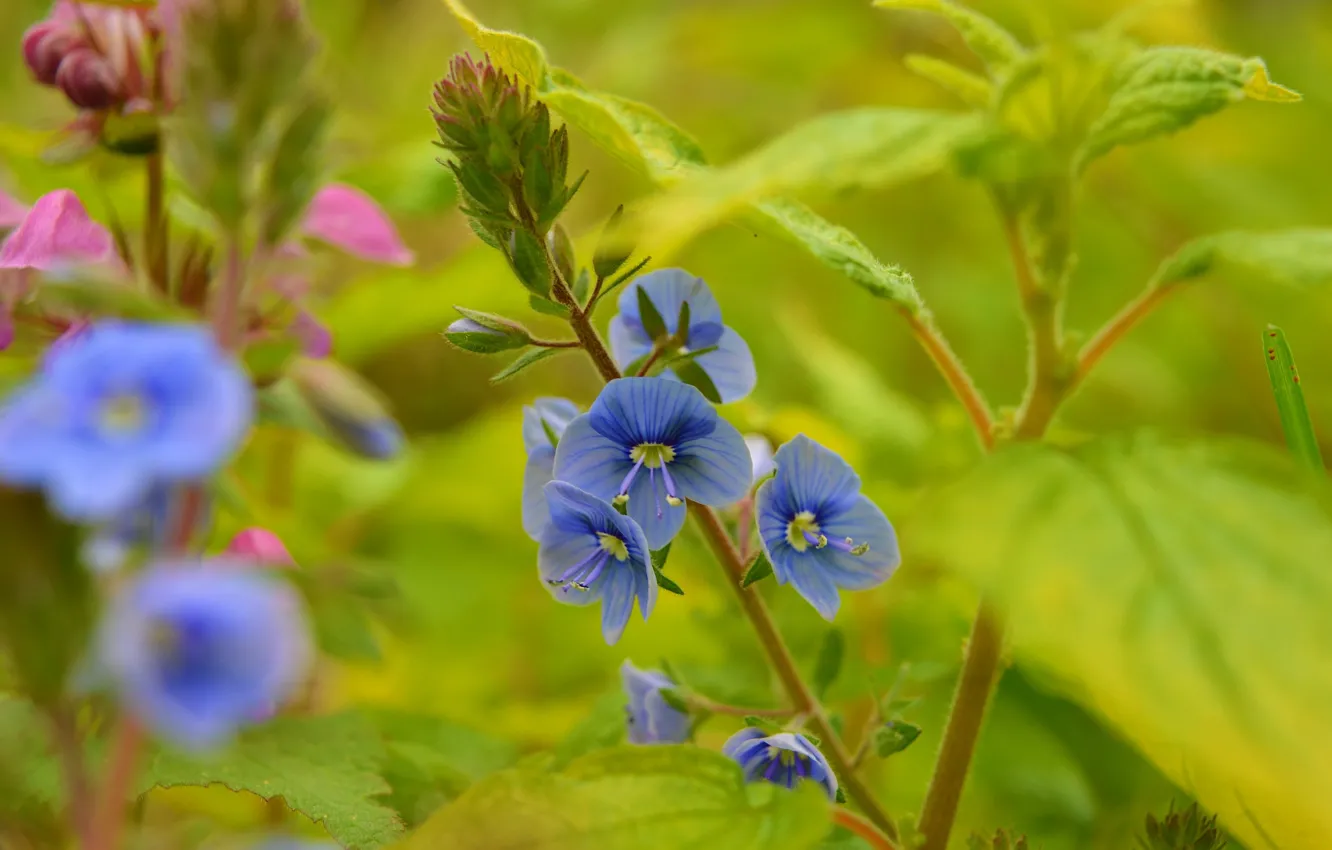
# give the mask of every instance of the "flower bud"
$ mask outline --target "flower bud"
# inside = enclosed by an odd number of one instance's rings
[[[454,307],[463,317],[450,324],[444,334],[447,341],[463,350],[480,354],[491,354],[524,347],[531,343],[530,334],[522,325],[502,317],[463,308]]]
[[[45,20],[31,27],[24,35],[22,45],[24,60],[37,81],[45,85],[55,85],[58,70],[63,60],[74,49],[84,45],[79,33],[60,22],[52,20]]]
[[[270,531],[262,528],[252,527],[239,532],[231,541],[223,553],[245,562],[265,566],[291,567],[296,565],[292,557],[280,539]]]
[[[54,82],[73,104],[81,108],[97,111],[109,109],[117,105],[123,99],[123,88],[111,63],[95,50],[85,47],[79,47],[71,51],[61,62]]]
[[[301,358],[289,369],[289,375],[301,396],[326,430],[328,436],[353,453],[372,459],[387,460],[397,456],[403,448],[404,438],[400,427],[389,414],[384,403],[375,391],[358,376],[332,361]]]

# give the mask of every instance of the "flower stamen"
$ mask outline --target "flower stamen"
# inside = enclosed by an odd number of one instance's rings
[[[868,542],[857,543],[851,538],[831,539],[820,531],[820,527],[812,511],[800,511],[787,525],[786,539],[795,551],[804,553],[811,546],[815,549],[831,548],[857,557],[865,555],[871,548]]]
[[[144,403],[140,396],[134,393],[122,392],[110,396],[104,400],[98,409],[98,423],[105,433],[119,435],[128,435],[139,431],[144,425],[147,417]]]

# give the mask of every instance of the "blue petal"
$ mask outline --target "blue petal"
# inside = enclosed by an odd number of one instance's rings
[[[860,491],[860,478],[840,456],[800,433],[777,450],[775,461],[777,469],[772,497],[776,509],[787,514],[787,521],[800,511],[811,511],[818,515],[847,509]]]
[[[642,705],[648,694],[660,688],[676,688],[676,683],[663,673],[656,670],[643,670],[638,668],[627,659],[622,664],[620,669],[623,688],[629,697],[631,709]]]
[[[608,574],[602,579],[602,633],[607,644],[612,645],[618,641],[626,626],[633,609],[635,592],[633,571],[622,565],[611,564],[607,570]]]
[[[717,342],[717,350],[698,356],[695,361],[708,375],[717,389],[722,403],[731,403],[743,399],[753,391],[757,380],[756,367],[748,345],[738,333],[728,327],[723,329]],[[704,344],[691,338],[690,344],[693,349],[702,348],[715,343]]]
[[[647,723],[647,737],[654,743],[682,743],[688,739],[691,722],[689,715],[676,709],[667,702],[658,689],[647,696],[645,707],[645,716]]]
[[[53,508],[68,520],[85,521],[109,520],[135,508],[147,494],[152,483],[131,459],[120,459],[112,455],[88,452],[71,447],[72,452],[56,459],[47,482],[47,493]]]
[[[790,573],[786,568],[790,564],[786,553],[797,554],[787,541],[786,530],[792,516],[785,512],[784,507],[776,502],[775,496],[779,491],[774,479],[768,479],[759,486],[755,495],[755,507],[756,519],[760,540],[773,565],[777,580],[783,584],[789,581]]]
[[[569,425],[556,448],[554,474],[556,480],[568,482],[602,499],[610,500],[617,494],[620,484],[632,465],[629,459],[630,448],[612,441],[594,431],[590,413],[575,418]]]
[[[655,443],[673,446],[710,434],[720,421],[716,411],[696,388],[660,377],[631,378],[614,379],[605,386],[587,414],[593,429],[607,439],[624,448],[626,460],[630,449],[638,445]]]
[[[765,734],[762,730],[752,727],[746,727],[733,734],[723,745],[722,753],[731,759],[739,761],[738,755],[749,742],[764,738]]]
[[[719,418],[713,431],[707,435],[675,446],[676,459],[669,464],[669,469],[679,489],[681,496],[706,505],[722,506],[731,504],[746,496],[752,484],[752,463],[748,448],[742,435],[729,423]]]
[[[814,549],[798,552],[786,541],[786,514],[778,512],[773,493],[778,492],[776,479],[768,479],[757,489],[756,500],[760,541],[773,567],[774,576],[779,584],[792,584],[800,595],[812,604],[825,619],[832,620],[840,605],[837,587],[823,569],[821,563],[813,557]]]
[[[642,529],[649,550],[654,551],[662,548],[672,541],[682,528],[686,518],[687,511],[684,505],[670,506],[666,500],[666,493],[660,470],[650,470],[645,467],[638,471],[629,489],[629,500],[626,508],[628,516]],[[678,463],[671,463],[672,475]],[[658,517],[658,506],[662,513]]]
[[[642,327],[634,322],[627,321],[618,315],[613,317],[609,325],[609,338],[613,358],[621,370],[625,370],[636,360],[650,352],[653,347],[653,341],[648,338]]]
[[[769,440],[761,435],[752,434],[744,436],[745,442],[750,454],[753,480],[757,481],[763,479],[775,471],[774,450]]]
[[[688,299],[690,306],[690,327],[706,324],[722,325],[721,309],[704,281],[679,268],[658,270],[638,278],[621,291],[618,301],[619,314],[631,321],[630,326],[642,326],[638,306],[638,288],[642,288],[660,314],[669,333],[676,333],[681,305]],[[697,343],[697,348],[712,343]]]
[[[615,510],[608,502],[565,481],[552,481],[543,489],[549,506],[550,525],[560,532],[583,534],[595,541],[597,532],[613,533],[624,541],[633,555],[636,547],[642,558],[641,538],[636,538],[633,524]]]
[[[0,479],[17,485],[36,485],[44,479],[54,459],[64,448],[63,441],[68,438],[64,426],[68,417],[62,400],[49,391],[39,379],[37,383],[17,390],[6,400],[4,407],[0,409]]]
[[[165,399],[169,423],[163,432],[154,437],[152,471],[166,480],[194,480],[210,474],[238,449],[253,420],[253,390],[250,382],[239,367],[227,360],[189,371],[179,377],[196,385],[198,390],[179,397]]]
[[[869,550],[860,557],[828,547],[817,550],[807,550],[819,563],[821,568],[838,586],[849,589],[864,589],[877,586],[887,580],[899,565],[901,557],[894,529],[884,514],[869,498],[861,494],[848,511],[820,518],[822,532],[831,539],[851,538],[856,544],[869,544]]]
[[[562,435],[571,421],[580,414],[580,409],[572,401],[557,397],[538,397],[532,405],[524,406],[523,411],[522,434],[526,451],[530,454],[539,448],[552,446],[543,424],[543,420],[557,438]]]
[[[548,444],[532,451],[528,458],[524,473],[522,503],[522,524],[525,532],[535,540],[540,540],[541,533],[549,521],[549,510],[543,490],[545,486],[553,480],[555,448]]]

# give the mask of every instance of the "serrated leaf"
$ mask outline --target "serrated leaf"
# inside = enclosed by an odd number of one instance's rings
[[[662,745],[647,747],[621,747],[581,758],[554,772],[539,762],[501,773],[478,784],[433,817],[399,850],[492,850],[501,846],[538,850],[678,850],[689,847],[735,850],[809,850],[828,832],[828,801],[813,783],[805,783],[792,792],[770,783],[746,783],[737,763],[720,754],[692,746]]]
[[[548,71],[548,64],[542,47],[533,40],[515,33],[492,29],[480,24],[461,0],[443,0],[446,6],[474,42],[487,53],[492,63],[508,71],[516,73],[529,85],[538,90],[544,86]]]
[[[1097,441],[1071,452],[1028,444],[1001,452],[962,480],[935,493],[918,508],[922,523],[913,530],[919,556],[934,558],[965,576],[1006,612],[1015,657],[1061,682],[1072,697],[1108,720],[1164,772],[1213,810],[1246,845],[1308,850],[1324,847],[1332,826],[1325,790],[1332,781],[1332,763],[1322,757],[1332,746],[1326,708],[1332,698],[1332,622],[1324,614],[1332,605],[1332,490],[1278,450],[1235,440],[1186,445],[1150,436]]]
[[[517,357],[505,367],[490,378],[491,384],[497,384],[508,380],[514,377],[524,370],[535,364],[554,356],[562,352],[566,352],[572,349],[540,348],[532,348]]]
[[[994,72],[1005,70],[1021,59],[1026,52],[1016,37],[991,19],[960,4],[946,0],[875,0],[873,5],[880,8],[927,11],[943,16],[954,26],[972,51]]]
[[[821,644],[812,680],[812,685],[816,694],[822,699],[831,685],[836,681],[841,671],[845,650],[845,639],[840,629],[834,627],[827,631]]]
[[[1299,94],[1271,83],[1263,61],[1257,57],[1247,58],[1194,47],[1167,46],[1147,48],[1131,55],[1121,63],[1112,76],[1110,97],[1104,111],[1091,128],[1078,156],[1079,167],[1084,167],[1117,146],[1138,143],[1154,137],[1175,132],[1246,97],[1277,102],[1299,101]]]
[[[760,552],[756,559],[750,566],[742,580],[742,587],[746,588],[755,583],[763,579],[773,575],[773,568],[769,559],[765,553]]]
[[[1259,232],[1232,231],[1205,236],[1187,244],[1161,265],[1153,279],[1153,286],[1162,287],[1199,277],[1217,270],[1233,269],[1249,276],[1260,277],[1295,286],[1314,286],[1332,282],[1332,230],[1298,229],[1263,233]]]
[[[663,318],[651,300],[644,287],[639,287],[636,292],[641,324],[650,339],[657,340],[667,335],[668,331]]]
[[[281,796],[288,806],[325,827],[331,836],[350,850],[380,847],[399,836],[403,828],[395,813],[374,799],[391,790],[376,772],[384,756],[379,736],[365,718],[350,713],[315,717],[281,717],[249,731],[228,748],[210,758],[160,750],[146,757],[139,775],[138,788],[140,794],[154,787],[222,785],[234,791],[248,791],[266,799]]]
[[[549,68],[543,84],[534,83],[539,97],[569,123],[589,136],[594,142],[633,169],[644,173],[658,185],[670,186],[707,168],[704,153],[694,138],[650,107],[612,94],[588,90],[577,78],[560,68]],[[820,262],[842,272],[876,296],[890,299],[914,313],[922,306],[910,277],[898,267],[882,263],[850,232],[823,219],[804,206],[790,201],[771,200],[753,204],[749,219],[804,249]],[[518,60],[534,65],[544,64],[545,58],[538,45],[534,50],[521,42],[505,42],[500,36],[528,39],[483,28],[458,0],[444,0],[478,45],[489,51],[497,38],[504,49],[521,55]],[[528,54],[540,54],[540,63]]]
[[[1324,465],[1317,437],[1310,418],[1294,360],[1283,331],[1274,325],[1268,325],[1263,337],[1266,364],[1283,431],[1291,454],[1313,471],[1323,473]]]
[[[985,78],[950,63],[930,56],[919,54],[909,54],[904,59],[904,63],[908,69],[955,95],[967,105],[979,109],[987,107],[992,99],[994,88],[991,82]]]

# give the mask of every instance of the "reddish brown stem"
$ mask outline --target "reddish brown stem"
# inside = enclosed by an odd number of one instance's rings
[[[1128,304],[1106,323],[1083,347],[1079,353],[1076,380],[1080,382],[1100,361],[1109,350],[1113,347],[1167,296],[1174,287],[1151,286]]]
[[[917,339],[930,357],[958,400],[964,407],[983,446],[988,450],[994,446],[994,425],[989,406],[962,363],[934,323],[929,313],[923,310],[918,313],[902,312]]]
[[[92,822],[92,833],[87,844],[88,850],[119,850],[124,824],[125,803],[131,789],[139,754],[144,738],[143,728],[131,718],[123,717],[118,725],[112,746],[112,751]]]
[[[860,815],[848,809],[841,807],[834,807],[832,814],[832,819],[834,823],[848,830],[864,840],[875,850],[896,850],[896,845],[870,822]]]

